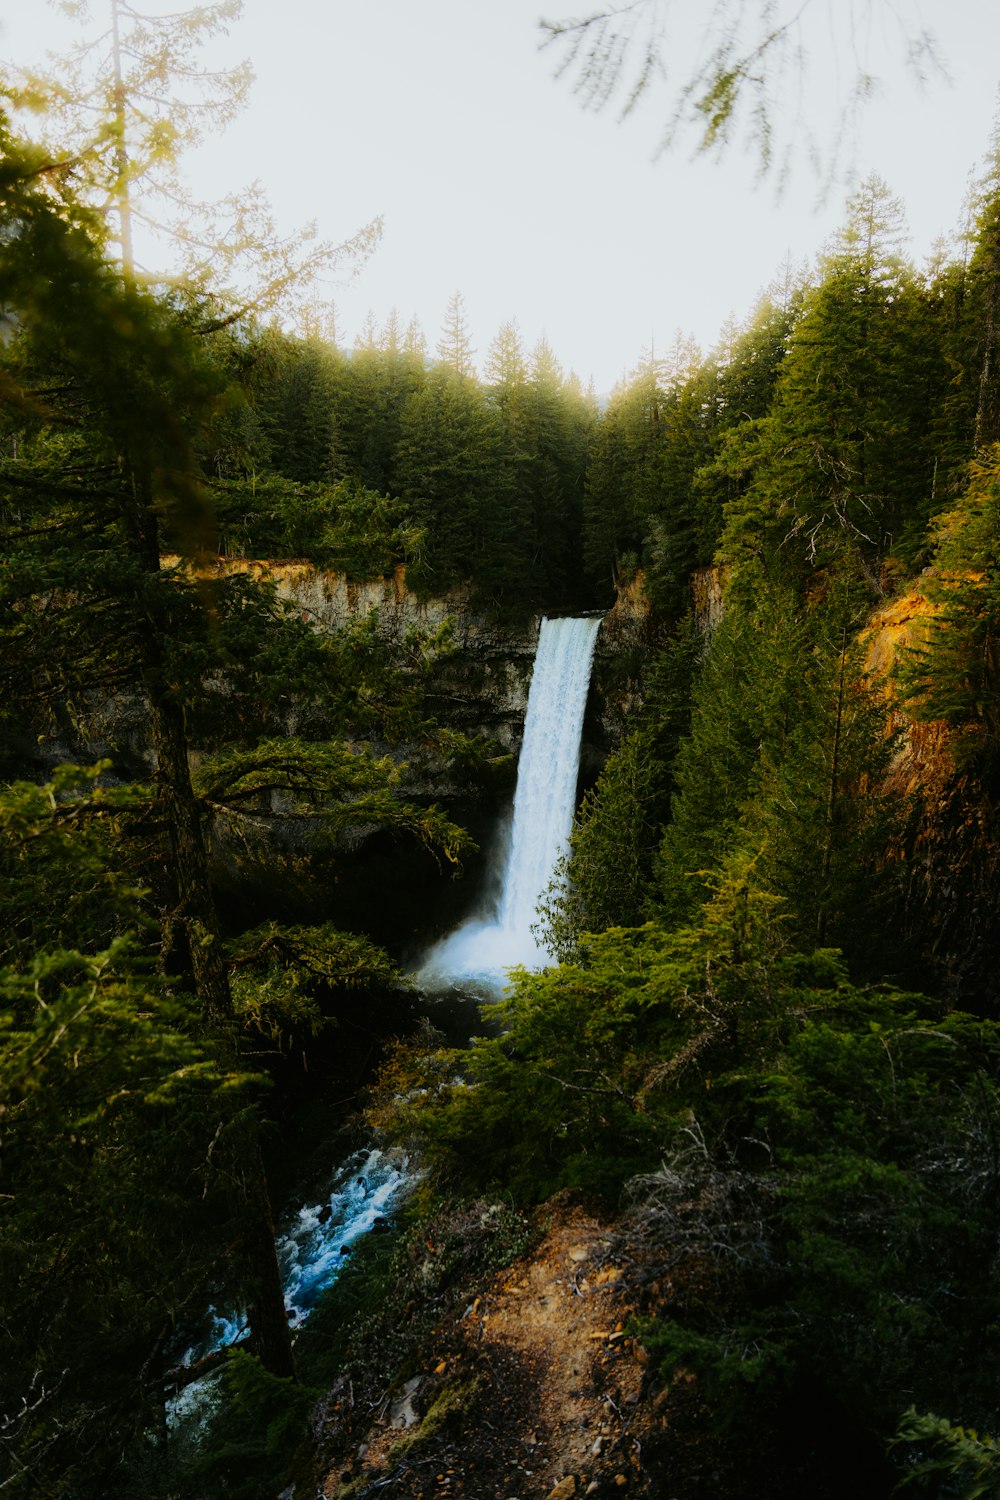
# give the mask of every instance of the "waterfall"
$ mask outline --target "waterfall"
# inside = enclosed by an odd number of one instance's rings
[[[515,796],[512,828],[499,897],[492,913],[466,922],[426,954],[415,979],[428,990],[464,985],[496,993],[502,988],[507,968],[518,966],[539,970],[554,957],[536,942],[531,930],[539,900],[550,883],[559,857],[566,851],[575,808],[581,732],[600,617],[542,619],[528,701]]]
[[[500,993],[509,967],[542,968],[553,958],[530,933],[539,899],[548,887],[558,858],[566,850],[575,808],[581,734],[599,617],[542,619],[527,708],[508,853],[505,858],[499,896],[490,915],[466,922],[428,954],[415,978],[429,990],[465,987],[486,994]],[[351,1247],[399,1205],[413,1181],[405,1156],[373,1147],[342,1162],[326,1185],[323,1200],[293,1211],[276,1237],[286,1305],[294,1329],[306,1321],[321,1292],[335,1280]],[[168,1424],[174,1428],[189,1422],[196,1433],[218,1401],[218,1371],[185,1385],[167,1404]],[[191,1366],[210,1353],[240,1339],[246,1331],[245,1314],[208,1310],[200,1337],[177,1361]]]

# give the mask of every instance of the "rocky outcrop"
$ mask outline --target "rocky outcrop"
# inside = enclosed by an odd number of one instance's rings
[[[865,652],[865,667],[871,679],[881,685],[893,704],[892,725],[899,734],[898,748],[890,771],[892,789],[908,795],[951,779],[956,771],[951,746],[952,736],[943,723],[914,720],[900,705],[895,689],[893,675],[906,650],[918,645],[924,637],[928,621],[940,610],[918,583],[900,596],[888,602],[874,613],[862,635]]]
[[[727,570],[714,565],[694,570],[691,579],[691,591],[695,622],[699,630],[704,633],[713,630],[721,620],[724,606],[724,592],[727,579]]]
[[[428,711],[450,727],[468,734],[485,734],[507,752],[519,749],[539,623],[536,617],[520,629],[500,625],[472,605],[469,588],[458,588],[438,597],[420,597],[407,586],[405,567],[399,566],[391,577],[359,584],[307,562],[274,562],[240,559],[219,559],[214,566],[218,573],[246,572],[274,583],[279,597],[296,608],[303,619],[321,630],[335,630],[376,615],[378,633],[388,641],[401,642],[414,631],[432,637],[447,625],[451,649],[439,657],[428,696]]]
[[[642,701],[644,666],[660,642],[661,628],[645,590],[645,574],[640,570],[629,583],[619,588],[614,605],[604,616],[596,643],[590,696],[580,763],[585,776],[595,774],[611,749],[618,744],[626,732],[629,717]]]
[[[427,708],[444,723],[465,733],[484,733],[508,753],[519,751],[541,616],[534,616],[520,626],[502,624],[474,607],[468,587],[431,598],[416,595],[406,584],[406,569],[400,565],[391,577],[359,584],[306,562],[272,562],[242,559],[219,559],[214,566],[217,572],[245,572],[274,582],[279,596],[319,629],[337,629],[376,613],[379,632],[388,640],[402,642],[412,630],[432,635],[447,624],[453,648],[436,663]],[[641,572],[619,591],[614,607],[605,615],[597,641],[591,701],[584,730],[592,758],[601,759],[623,733],[624,721],[639,698],[642,665],[656,634]]]
[[[893,705],[892,723],[900,738],[884,790],[906,800],[911,812],[904,840],[895,853],[903,873],[903,918],[917,960],[913,972],[921,983],[920,964],[936,972],[936,980],[958,1005],[987,1009],[1000,1005],[1000,983],[995,960],[1000,906],[1000,848],[997,797],[971,766],[963,765],[954,733],[943,722],[917,719],[907,714],[896,693],[893,672],[906,649],[920,644],[930,621],[942,606],[929,596],[925,580],[933,577],[929,570],[925,578],[875,612],[862,638],[866,649],[866,664],[872,679],[882,684]]]
[[[426,693],[426,714],[448,729],[485,741],[490,750],[474,769],[449,762],[432,744],[372,747],[407,765],[402,791],[409,800],[438,803],[487,850],[512,796],[541,617],[504,625],[474,606],[470,589],[457,589],[437,598],[420,597],[408,587],[404,568],[385,578],[360,584],[306,562],[218,558],[209,566],[209,576],[250,575],[272,583],[280,597],[317,631],[334,631],[374,617],[376,630],[388,641],[403,644],[414,631],[432,638],[446,626],[448,643],[434,661]],[[427,922],[427,896],[432,891],[445,925],[470,895],[434,869],[429,855],[375,829],[353,830],[330,856],[336,864],[350,862],[350,882],[333,872],[318,872],[310,852],[311,820],[287,815],[276,803],[256,817],[249,811],[237,818],[215,816],[211,841],[220,895],[241,919],[254,904],[270,911],[274,899],[284,900],[289,920],[316,916],[310,905],[320,898],[341,923],[408,941]],[[643,665],[655,640],[655,626],[638,577],[605,616],[598,637],[581,754],[582,784],[594,781],[640,697]],[[86,716],[42,748],[40,771],[58,760],[110,758],[119,776],[144,778],[154,768],[144,703],[139,693],[121,693],[106,703],[88,705]],[[474,859],[466,867],[474,887],[477,867]],[[177,566],[178,558],[167,557],[164,566]]]

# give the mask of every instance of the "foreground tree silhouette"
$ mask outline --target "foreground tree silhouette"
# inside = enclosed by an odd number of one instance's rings
[[[285,237],[279,235],[263,190],[256,183],[207,203],[195,201],[185,187],[180,169],[184,152],[224,128],[242,108],[254,75],[247,61],[221,70],[201,63],[198,50],[241,16],[243,0],[228,0],[152,14],[124,0],[107,0],[105,29],[91,31],[65,56],[53,59],[48,69],[12,69],[15,105],[41,117],[43,133],[55,159],[64,161],[85,200],[116,223],[115,237],[125,272],[173,282],[179,273],[186,284],[225,307],[226,317],[282,306],[284,313],[307,300],[318,278],[362,263],[378,241],[382,224],[377,218],[340,244],[319,240],[312,223]],[[69,0],[63,8],[83,23],[90,21],[88,0]],[[143,249],[159,263],[144,264],[135,244],[141,232]]]
[[[540,21],[545,46],[552,46],[560,58],[556,76],[568,75],[585,108],[597,111],[613,106],[624,119],[650,94],[667,105],[658,155],[693,139],[696,151],[720,154],[740,141],[756,160],[759,174],[785,179],[803,152],[828,186],[838,176],[842,157],[863,110],[879,91],[883,60],[873,56],[872,34],[894,33],[905,69],[918,81],[944,73],[935,36],[923,26],[915,5],[909,25],[906,10],[886,0],[868,0],[859,16],[854,6],[785,0],[719,0],[692,27],[672,0],[634,0],[610,5],[584,16]],[[832,139],[816,135],[817,78],[812,59],[836,51],[840,42],[845,54],[836,101],[836,128]]]
[[[188,327],[154,299],[124,282],[102,257],[89,232],[89,217],[59,191],[59,174],[46,154],[21,146],[0,118],[0,216],[7,240],[0,275],[0,302],[31,355],[22,371],[10,360],[2,380],[5,410],[63,426],[67,463],[46,473],[8,465],[7,479],[31,501],[41,567],[53,571],[26,584],[14,568],[5,583],[5,613],[11,626],[40,599],[51,601],[66,587],[74,550],[47,551],[44,544],[67,505],[76,505],[92,550],[77,563],[103,569],[105,589],[95,608],[80,607],[69,626],[99,660],[126,648],[139,671],[156,759],[157,811],[167,830],[176,908],[165,917],[164,948],[169,949],[179,935],[206,1030],[231,1047],[232,1003],[209,873],[198,800],[191,785],[185,717],[167,650],[170,586],[159,568],[164,533],[194,561],[203,555],[212,540],[211,516],[192,439],[221,397],[221,381]],[[254,1118],[246,1117],[239,1159],[245,1208],[242,1243],[255,1350],[274,1373],[291,1374],[291,1353]],[[9,538],[20,526],[8,488],[6,517]],[[82,463],[81,441],[89,449],[87,466]],[[115,638],[125,624],[128,642]]]
[[[133,219],[155,229],[163,218],[140,200],[148,199],[172,215],[185,200],[177,172],[181,152],[225,125],[242,106],[253,75],[247,62],[222,72],[198,65],[196,50],[240,15],[243,0],[228,0],[165,16],[150,16],[122,0],[109,0],[107,30],[83,40],[45,72],[25,69],[21,76],[24,104],[45,114],[53,144],[73,156],[99,211],[113,210],[118,222],[117,236],[123,265],[130,274],[135,271]],[[88,19],[88,6],[79,0],[69,10],[80,20]]]

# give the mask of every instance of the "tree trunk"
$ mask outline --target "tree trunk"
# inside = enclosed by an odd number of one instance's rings
[[[281,1377],[296,1377],[289,1325],[285,1310],[276,1250],[273,1220],[255,1121],[251,1121],[247,1140],[243,1149],[246,1178],[246,1231],[244,1241],[246,1267],[250,1282],[248,1312],[251,1336],[250,1347],[271,1374]]]
[[[817,914],[816,936],[818,944],[822,945],[826,942],[830,877],[835,833],[835,824],[838,807],[838,788],[846,696],[847,632],[845,627],[843,631],[840,649],[833,745],[829,770],[824,826],[824,840],[822,849],[820,905]]]
[[[120,245],[123,270],[128,280],[134,280],[135,270],[132,230],[128,150],[126,128],[125,88],[122,67],[119,27],[119,0],[111,0],[112,28],[112,55],[114,74],[114,92],[115,166],[116,172],[115,189],[120,225]]]
[[[136,465],[133,504],[125,518],[132,544],[148,580],[137,613],[140,658],[157,766],[159,797],[170,840],[172,873],[177,897],[176,915],[185,936],[194,988],[208,1029],[225,1033],[222,1045],[232,1050],[232,1063],[236,1064],[232,997],[211,880],[200,805],[191,781],[185,714],[168,681],[162,643],[164,627],[157,604],[160,568],[158,524],[152,502],[149,464]],[[236,1179],[243,1184],[239,1209],[242,1231],[242,1280],[247,1296],[252,1348],[270,1373],[287,1378],[295,1373],[275,1245],[273,1218],[254,1116],[249,1116],[236,1144]]]
[[[156,755],[160,802],[168,828],[178,903],[177,914],[185,935],[194,986],[206,1020],[212,1025],[228,1025],[232,1020],[232,1001],[211,882],[200,805],[191,784],[186,731],[182,709],[163,694],[157,682],[157,670],[146,672],[152,740]]]

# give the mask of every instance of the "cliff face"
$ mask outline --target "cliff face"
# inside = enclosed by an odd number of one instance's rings
[[[907,714],[898,700],[892,674],[904,651],[921,642],[928,622],[940,609],[919,583],[874,614],[864,635],[866,664],[872,677],[882,682],[893,704],[893,721],[901,736],[885,790],[909,800],[910,821],[902,846],[896,851],[903,873],[903,917],[918,961],[931,965],[958,1005],[992,1008],[1000,1002],[1000,980],[996,966],[1000,896],[1000,850],[998,808],[994,789],[984,784],[973,768],[963,765],[953,733],[944,722],[918,720]]]
[[[401,641],[413,630],[432,635],[448,622],[453,650],[438,658],[428,693],[428,711],[449,727],[471,735],[484,734],[505,752],[516,755],[520,747],[541,617],[536,615],[520,626],[501,625],[471,604],[469,589],[457,589],[435,598],[420,598],[407,587],[405,568],[399,567],[391,578],[359,584],[306,563],[226,559],[216,565],[221,572],[249,572],[274,582],[278,594],[320,630],[334,630],[377,613],[378,630],[387,640]],[[640,574],[620,595],[603,620],[597,640],[591,690],[584,730],[583,763],[585,777],[594,775],[610,749],[620,739],[629,713],[639,699],[643,662],[655,640],[655,631]]]
[[[865,650],[865,666],[871,678],[882,684],[893,705],[893,727],[900,731],[899,746],[890,771],[891,789],[909,795],[953,779],[955,772],[951,733],[943,723],[919,721],[906,714],[898,701],[893,682],[893,674],[905,651],[919,644],[926,630],[927,622],[939,611],[918,585],[876,611],[862,637]]]
[[[427,708],[450,727],[470,734],[485,733],[507,751],[518,750],[538,630],[537,618],[521,629],[501,627],[471,605],[468,590],[458,589],[435,598],[420,598],[407,587],[405,567],[398,567],[392,577],[361,584],[303,562],[280,563],[231,559],[218,562],[219,571],[248,572],[274,582],[279,596],[299,610],[302,618],[320,630],[336,630],[377,613],[378,631],[386,640],[402,642],[413,630],[432,636],[448,623],[454,650],[437,660]]]
[[[722,618],[724,603],[724,592],[726,580],[726,571],[720,567],[710,566],[695,570],[691,577],[691,591],[695,622],[702,632],[712,631]]]
[[[322,629],[335,629],[377,611],[380,631],[388,640],[402,640],[411,629],[433,633],[448,621],[455,650],[440,659],[434,674],[428,707],[448,726],[470,733],[485,733],[509,753],[519,751],[541,616],[535,616],[520,627],[501,625],[471,605],[469,591],[463,588],[432,599],[418,598],[406,585],[405,567],[398,567],[392,578],[359,585],[304,563],[264,563],[235,561],[220,564],[228,569],[253,570],[275,582],[279,595],[300,609],[303,617]],[[595,651],[595,665],[585,733],[591,755],[602,756],[621,734],[626,716],[636,699],[642,662],[653,638],[649,606],[643,595],[641,574],[622,592],[602,622]]]
[[[956,737],[945,723],[917,718],[906,709],[899,696],[893,672],[907,650],[922,643],[929,623],[941,610],[928,587],[931,574],[874,612],[862,637],[869,677],[881,685],[891,705],[891,727],[899,733],[898,745],[883,791],[903,800],[907,813],[906,832],[890,854],[898,869],[900,910],[890,918],[903,922],[913,955],[909,981],[918,986],[932,981],[949,989],[957,1004],[990,1008],[1000,1004],[1000,982],[995,957],[1000,934],[1000,846],[997,791],[958,755]],[[696,622],[703,631],[711,631],[723,615],[725,578],[718,568],[705,568],[692,575],[692,592]]]
[[[379,634],[401,644],[413,630],[432,636],[448,623],[451,647],[436,659],[427,692],[426,711],[447,728],[484,739],[497,748],[491,761],[477,776],[450,766],[428,746],[375,746],[408,764],[404,792],[410,799],[439,803],[487,849],[512,795],[540,623],[538,616],[517,627],[501,625],[472,606],[468,590],[456,590],[439,598],[420,598],[407,587],[404,568],[387,579],[358,584],[307,563],[220,559],[211,566],[217,575],[250,574],[274,582],[278,595],[319,631],[333,631],[375,615]],[[305,919],[316,901],[332,903],[342,924],[375,931],[382,941],[415,939],[427,920],[429,899],[440,906],[442,924],[468,903],[477,878],[476,860],[469,861],[466,880],[456,884],[438,872],[429,855],[376,830],[357,830],[346,836],[329,869],[318,870],[309,854],[310,821],[286,815],[275,805],[265,817],[215,818],[210,837],[220,893],[241,923],[252,908],[282,901],[296,920]],[[636,583],[606,616],[599,633],[581,757],[583,782],[594,780],[638,696],[643,661],[652,640],[648,608]],[[142,777],[153,769],[142,696],[123,692],[105,704],[89,705],[85,723],[72,725],[42,748],[44,761],[110,757],[123,777]]]

